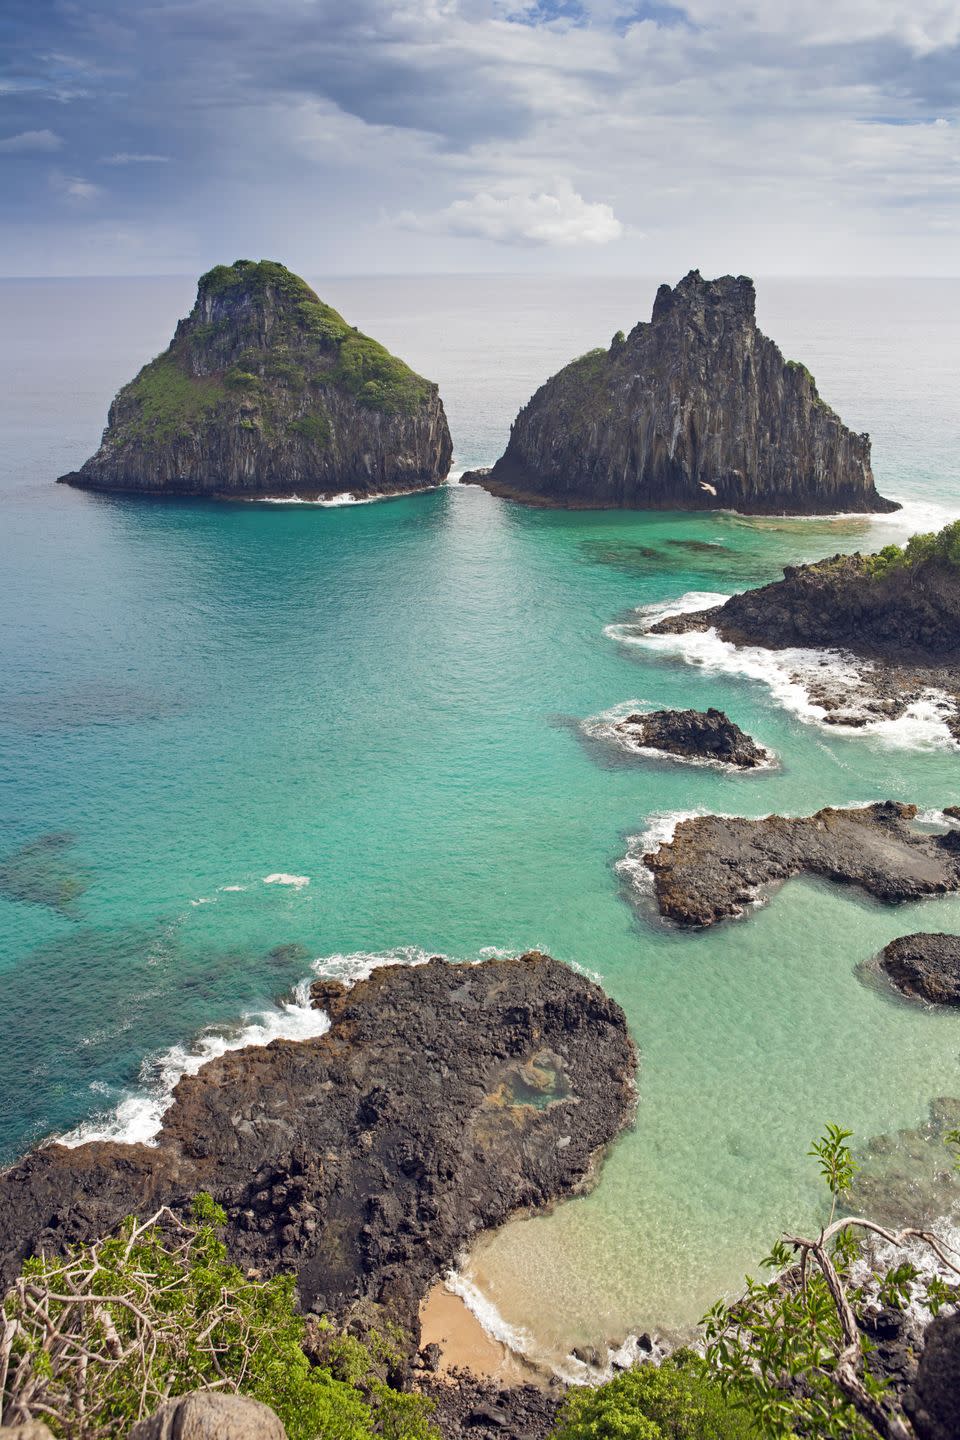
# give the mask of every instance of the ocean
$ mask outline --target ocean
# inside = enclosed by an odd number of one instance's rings
[[[0,281],[0,567],[0,958],[5,1018],[0,1064],[0,1160],[54,1133],[150,1138],[178,1075],[228,1046],[317,1031],[326,1021],[304,1007],[304,983],[316,972],[355,976],[386,959],[464,958],[541,948],[597,977],[625,1008],[641,1055],[638,1114],[589,1194],[481,1240],[461,1266],[458,1284],[492,1327],[555,1364],[575,1345],[690,1325],[720,1293],[731,1293],[785,1225],[812,1223],[821,1202],[809,1142],[832,1120],[863,1139],[923,1121],[932,1097],[960,1094],[960,1017],[894,1002],[856,968],[894,936],[922,928],[960,932],[960,898],[889,908],[825,883],[794,881],[744,918],[703,933],[681,933],[656,919],[636,856],[682,814],[706,810],[754,816],[896,797],[932,813],[960,800],[960,766],[933,705],[891,724],[849,734],[829,728],[776,662],[709,643],[638,644],[636,610],[725,594],[775,578],[786,563],[880,545],[960,515],[960,281],[759,281],[758,320],[789,357],[804,361],[848,425],[872,432],[878,489],[905,502],[896,516],[820,520],[529,510],[458,484],[405,499],[339,507],[156,501],[86,495],[52,483],[94,450],[114,391],[160,348],[192,301],[191,279]],[[558,365],[649,315],[656,280],[472,277],[345,279],[313,279],[319,294],[442,386],[460,471],[498,456],[517,408]],[[623,754],[603,738],[603,717],[625,705],[720,707],[779,757],[777,768],[744,776]]]

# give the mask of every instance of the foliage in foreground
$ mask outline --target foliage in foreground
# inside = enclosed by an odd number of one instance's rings
[[[4,1301],[0,1361],[0,1416],[4,1425],[32,1417],[43,1419],[57,1436],[83,1440],[119,1435],[169,1398],[203,1387],[247,1394],[271,1406],[285,1424],[289,1440],[364,1440],[375,1435],[390,1440],[433,1440],[427,1401],[392,1389],[383,1376],[396,1358],[383,1338],[373,1335],[367,1345],[327,1329],[322,1364],[312,1366],[303,1349],[307,1323],[297,1310],[294,1278],[286,1275],[255,1284],[229,1263],[218,1231],[226,1217],[208,1196],[199,1196],[189,1225],[165,1210],[143,1223],[128,1218],[114,1237],[74,1249],[66,1258],[30,1260]]]
[[[735,1409],[702,1360],[689,1352],[680,1352],[658,1367],[646,1363],[624,1373],[597,1389],[582,1387],[570,1392],[562,1407],[553,1440],[751,1440],[759,1434],[744,1409]]]
[[[892,544],[885,546],[877,553],[865,557],[866,572],[871,578],[880,579],[895,570],[911,569],[930,562],[950,565],[960,569],[960,521],[954,521],[938,532],[928,532],[916,534],[909,539],[905,548]]]
[[[936,1234],[910,1228],[895,1234],[863,1217],[835,1218],[838,1204],[850,1189],[857,1167],[847,1143],[852,1133],[832,1124],[812,1149],[832,1198],[830,1217],[816,1237],[784,1236],[762,1264],[776,1274],[769,1282],[748,1278],[745,1295],[731,1305],[720,1302],[706,1315],[707,1359],[727,1397],[748,1410],[761,1435],[772,1440],[795,1433],[831,1440],[912,1440],[914,1432],[887,1383],[871,1370],[871,1345],[859,1325],[870,1306],[879,1303],[901,1309],[917,1301],[936,1315],[945,1305],[960,1303],[960,1260],[948,1255]],[[906,1247],[924,1249],[940,1266],[920,1269],[912,1258],[890,1259],[891,1251],[903,1255]],[[945,1143],[960,1149],[960,1131],[950,1131]],[[885,1243],[884,1259],[875,1253],[877,1239]]]

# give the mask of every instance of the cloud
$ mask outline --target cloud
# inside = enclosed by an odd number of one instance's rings
[[[50,181],[53,188],[67,199],[80,204],[88,204],[105,193],[102,187],[80,176],[67,175],[55,170],[50,177]]]
[[[48,152],[59,150],[63,144],[62,138],[51,129],[38,129],[36,130],[27,130],[0,140],[0,153],[11,154],[15,153]]]
[[[167,155],[154,153],[116,152],[102,157],[102,163],[110,165],[119,166],[142,164],[167,163],[171,158]]]
[[[481,191],[470,198],[455,201],[433,217],[412,218],[415,228],[428,230],[439,227],[457,235],[481,238],[502,244],[559,246],[604,245],[620,238],[625,229],[610,205],[600,202],[587,202],[568,181],[555,184],[552,191],[533,192],[505,189]]]

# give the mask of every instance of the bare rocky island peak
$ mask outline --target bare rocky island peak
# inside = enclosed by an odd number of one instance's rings
[[[533,503],[583,508],[704,509],[731,508],[750,513],[888,512],[900,507],[877,493],[871,468],[869,435],[853,433],[821,397],[807,367],[788,359],[756,326],[754,281],[743,275],[706,280],[694,269],[674,287],[660,285],[649,322],[639,322],[626,337],[619,331],[608,349],[594,350],[572,362],[541,386],[514,421],[507,449],[491,470],[469,472],[464,478],[499,494]]]

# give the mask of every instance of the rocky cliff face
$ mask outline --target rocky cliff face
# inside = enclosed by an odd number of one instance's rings
[[[477,1230],[500,1224],[515,1210],[545,1205],[582,1185],[596,1152],[615,1138],[633,1109],[635,1056],[622,1010],[595,985],[546,955],[532,953],[519,959],[455,966],[438,959],[422,966],[381,968],[349,990],[335,982],[315,982],[312,1002],[329,1013],[332,1028],[319,1038],[230,1052],[180,1081],[155,1146],[92,1142],[70,1150],[54,1144],[38,1149],[0,1178],[0,1291],[28,1255],[105,1234],[127,1213],[149,1214],[163,1203],[184,1207],[199,1190],[209,1191],[228,1213],[225,1237],[234,1260],[267,1274],[283,1269],[297,1272],[302,1305],[344,1316],[356,1302],[386,1304],[410,1331],[416,1331],[418,1300]]]
[[[649,323],[638,323],[626,338],[618,334],[607,351],[595,350],[573,362],[543,385],[515,419],[506,451],[490,472],[475,472],[469,477],[497,493],[558,505],[679,509],[735,508],[748,513],[809,513],[890,511],[899,507],[877,495],[871,470],[869,435],[852,433],[820,396],[805,366],[784,359],[778,347],[756,328],[754,289],[751,279],[728,276],[707,282],[694,270],[674,287],[660,286]]]
[[[172,344],[119,392],[110,409],[101,447],[79,470],[60,478],[65,482],[97,490],[216,496],[384,494],[435,485],[445,479],[453,449],[438,389],[319,300],[306,283],[276,262],[237,261],[231,266],[218,266],[200,278],[195,308],[178,325]]]

